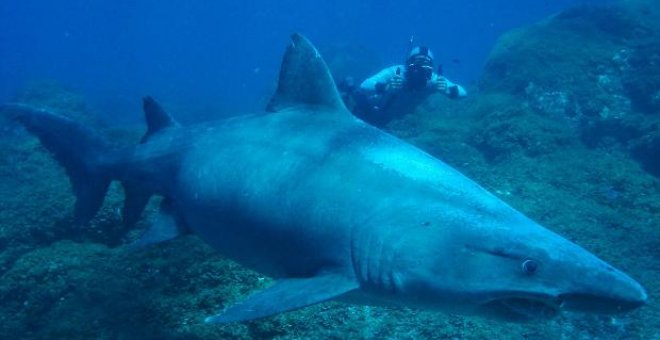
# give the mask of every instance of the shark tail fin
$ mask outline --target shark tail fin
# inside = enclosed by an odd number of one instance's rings
[[[42,144],[65,169],[69,177],[76,198],[74,218],[76,224],[85,224],[95,216],[102,204],[111,180],[109,169],[101,164],[101,158],[111,153],[111,146],[98,134],[85,126],[66,117],[44,110],[37,109],[21,104],[9,104],[3,106],[2,111],[8,112],[11,116],[25,127],[29,132],[38,137]]]
[[[154,136],[170,128],[175,128],[181,126],[171,115],[167,113],[157,101],[149,96],[143,97],[143,109],[147,126],[147,130],[141,139],[140,144],[148,143]],[[123,181],[122,184],[125,194],[124,208],[122,212],[122,217],[124,224],[129,226],[136,223],[145,209],[153,193],[139,184],[139,182],[133,182]]]

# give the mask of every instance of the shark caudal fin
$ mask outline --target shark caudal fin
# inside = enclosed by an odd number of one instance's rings
[[[310,111],[331,111],[335,112],[342,111],[347,115],[351,115],[340,96],[328,67],[315,47],[303,35],[295,34],[291,38],[291,43],[287,48],[282,63],[276,92],[269,102],[266,110],[270,112],[277,112],[289,109],[306,109]]]
[[[100,161],[101,157],[110,153],[111,146],[99,135],[92,130],[83,125],[63,116],[50,112],[33,108],[27,105],[17,104],[9,104],[2,107],[2,111],[8,112],[12,117],[23,125],[29,132],[38,137],[42,144],[66,170],[76,197],[75,210],[75,222],[81,224],[87,223],[95,216],[102,204],[111,180],[108,171],[101,166]]]
[[[124,208],[122,211],[122,218],[125,225],[134,225],[139,219],[153,193],[141,186],[139,182],[135,182],[123,181],[122,184],[125,194]],[[147,125],[147,131],[143,136],[140,142],[141,144],[148,143],[153,136],[169,128],[180,127],[179,123],[163,109],[159,103],[150,96],[143,97],[143,108]]]

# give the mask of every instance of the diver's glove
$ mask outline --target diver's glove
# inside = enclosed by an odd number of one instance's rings
[[[404,77],[399,74],[393,76],[389,79],[388,80],[387,84],[386,89],[387,92],[400,90],[403,86],[404,79],[402,78]]]
[[[448,84],[446,78],[442,77],[443,76],[438,76],[436,80],[434,80],[432,85],[434,90],[441,93],[448,93]]]

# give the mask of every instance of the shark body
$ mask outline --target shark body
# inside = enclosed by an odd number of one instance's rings
[[[80,124],[51,113],[17,105],[6,106],[29,131],[34,133],[68,171],[77,199],[75,211],[77,222],[85,223],[97,213],[110,181],[121,180],[126,190],[125,221],[135,222],[151,194],[165,197],[157,221],[133,247],[138,247],[174,238],[182,232],[193,231],[227,257],[276,279],[276,284],[209,318],[206,322],[222,323],[257,319],[333,299],[359,303],[378,303],[454,311],[517,320],[552,316],[565,309],[605,313],[623,312],[642,305],[647,299],[644,289],[630,277],[578,246],[535,223],[451,167],[423,151],[357,119],[344,107],[328,70],[316,49],[303,37],[295,34],[284,56],[278,88],[266,112],[182,128],[150,98],[145,98],[145,111],[149,129],[139,146],[117,149]]]

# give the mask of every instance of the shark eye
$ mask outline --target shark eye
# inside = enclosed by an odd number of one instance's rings
[[[528,259],[529,260],[525,260],[522,264],[522,268],[523,272],[530,275],[534,273],[535,273],[538,268],[538,264],[536,261]]]

